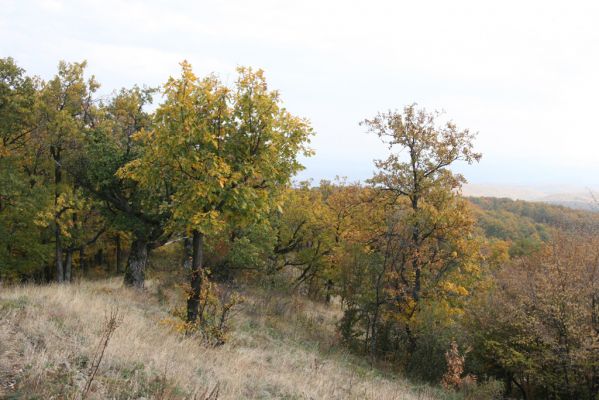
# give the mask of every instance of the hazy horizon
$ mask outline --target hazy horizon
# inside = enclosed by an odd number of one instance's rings
[[[592,29],[599,16],[599,4],[592,2],[507,2],[488,4],[472,1],[403,3],[382,0],[365,3],[309,1],[291,4],[271,0],[192,3],[188,2],[130,1],[4,0],[0,21],[0,56],[11,56],[30,73],[49,79],[54,73],[59,60],[90,62],[88,71],[101,82],[100,95],[107,95],[115,89],[136,84],[159,85],[178,72],[180,60],[188,59],[200,75],[215,71],[226,81],[234,80],[234,68],[241,64],[265,69],[270,86],[280,91],[287,109],[312,121],[316,133],[312,145],[317,155],[305,161],[306,168],[297,179],[331,179],[338,175],[354,180],[368,179],[374,170],[372,160],[384,156],[386,149],[357,123],[381,110],[399,109],[413,101],[428,109],[443,109],[458,126],[480,132],[475,146],[484,156],[478,165],[457,167],[473,184],[541,186],[566,184],[582,188],[599,183],[599,164],[595,160],[599,143],[593,107],[599,87],[598,29]]]

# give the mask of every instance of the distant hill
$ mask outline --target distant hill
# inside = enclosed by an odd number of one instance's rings
[[[594,211],[599,209],[594,193],[599,193],[599,188],[595,188],[563,185],[543,186],[501,185],[467,184],[463,188],[463,195],[470,197],[483,197],[506,198],[514,200],[520,200],[546,203],[563,206],[575,209]]]
[[[513,255],[526,253],[549,239],[552,231],[557,230],[583,232],[599,232],[599,213],[575,207],[569,207],[565,205],[551,204],[547,202],[535,202],[505,198],[485,197],[467,197],[473,207],[474,213],[480,233],[488,238],[503,240],[511,243],[510,253]]]

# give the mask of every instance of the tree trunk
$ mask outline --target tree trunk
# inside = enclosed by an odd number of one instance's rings
[[[84,246],[81,246],[79,249],[79,267],[80,271],[86,275],[87,275],[88,269],[88,265],[85,259],[85,253]]]
[[[72,272],[72,268],[73,250],[67,248],[66,253],[66,259],[64,267],[64,281],[67,282],[71,282]]]
[[[124,278],[124,284],[138,288],[144,288],[145,273],[145,269],[147,261],[148,251],[148,243],[146,239],[135,238],[132,244],[126,267]]]
[[[379,307],[377,304],[375,310],[372,320],[371,327],[370,350],[370,355],[373,361],[376,357],[377,351],[378,327],[378,321]]]
[[[120,274],[122,270],[122,251],[121,246],[120,235],[116,233],[115,237],[115,241],[116,263],[116,274]]]
[[[192,263],[193,251],[192,241],[189,237],[185,237],[183,244],[184,248],[183,249],[184,256],[183,254],[183,260],[182,264],[185,271],[190,271],[192,267]]]
[[[412,361],[412,357],[416,351],[417,345],[418,344],[417,339],[415,335],[409,325],[406,325],[405,329],[406,335],[408,342],[408,354],[410,358],[410,362]]]
[[[325,298],[325,302],[327,305],[330,304],[332,295],[332,290],[334,286],[334,284],[332,280],[330,279],[328,279],[325,285],[326,293]]]
[[[94,256],[94,265],[97,266],[102,266],[104,263],[104,256],[103,249],[101,248],[97,250],[95,255]]]
[[[203,234],[196,230],[193,231],[192,248],[192,262],[190,274],[190,292],[187,303],[187,322],[195,322],[198,318],[199,303],[202,283],[203,255]]]
[[[63,261],[62,257],[63,255],[62,244],[60,228],[56,220],[55,233],[55,277],[57,282],[63,282],[64,276]]]

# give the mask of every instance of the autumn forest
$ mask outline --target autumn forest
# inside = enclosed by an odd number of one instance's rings
[[[477,152],[476,133],[452,121],[450,116],[412,104],[389,104],[389,110],[354,121],[386,145],[387,156],[373,162],[374,176],[361,183],[345,179],[299,182],[295,177],[313,151],[309,142],[315,134],[308,118],[287,109],[279,93],[268,85],[265,71],[241,66],[229,85],[216,74],[198,76],[187,61],[160,87],[133,86],[99,97],[99,84],[85,62],[60,62],[54,77],[48,81],[29,74],[11,58],[0,59],[0,326],[0,339],[22,334],[17,344],[48,340],[27,334],[23,324],[49,312],[49,321],[66,317],[56,308],[31,305],[33,295],[20,294],[19,290],[70,292],[92,285],[113,285],[89,290],[89,295],[152,304],[164,306],[154,325],[179,342],[217,353],[240,345],[245,333],[239,315],[245,316],[249,329],[261,318],[293,319],[300,312],[251,308],[257,297],[301,304],[316,314],[300,323],[308,330],[327,332],[310,340],[318,350],[347,355],[375,374],[428,387],[427,398],[466,399],[599,399],[599,214],[549,204],[461,195],[467,178],[454,171],[457,164],[476,164],[484,155]],[[109,352],[116,334],[133,318],[121,309],[113,308],[87,345],[86,360],[73,375],[34,375],[33,361],[18,370],[11,369],[26,352],[8,357],[9,345],[0,344],[0,381],[13,382],[5,388],[8,398],[310,398],[234,391],[232,384],[206,384],[208,391],[199,390],[179,371],[164,379],[160,391],[148,383],[145,394],[115,394],[116,386],[127,387],[135,378],[112,366],[109,355],[92,352],[98,344]],[[332,391],[314,398],[411,398]],[[72,366],[80,360],[75,355],[64,358]],[[112,373],[124,382],[110,386]],[[135,346],[123,335],[121,347]],[[83,312],[93,311],[83,296]],[[64,329],[65,338],[80,328]],[[291,340],[287,333],[276,340]]]

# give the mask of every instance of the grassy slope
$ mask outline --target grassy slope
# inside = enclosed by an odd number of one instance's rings
[[[234,328],[228,343],[218,349],[202,346],[197,337],[183,337],[161,322],[170,317],[169,310],[175,302],[182,303],[175,291],[161,287],[150,281],[145,292],[123,288],[119,279],[93,281],[87,281],[70,285],[30,286],[0,288],[0,398],[77,398],[86,380],[89,364],[100,337],[106,312],[117,304],[125,319],[110,341],[89,398],[104,399],[171,399],[200,398],[218,385],[220,399],[435,399],[438,392],[428,388],[417,388],[396,377],[386,375],[370,368],[358,358],[348,355],[335,346],[333,323],[337,310],[296,298],[284,296],[262,295],[255,290],[245,294],[246,302],[233,319]]]

